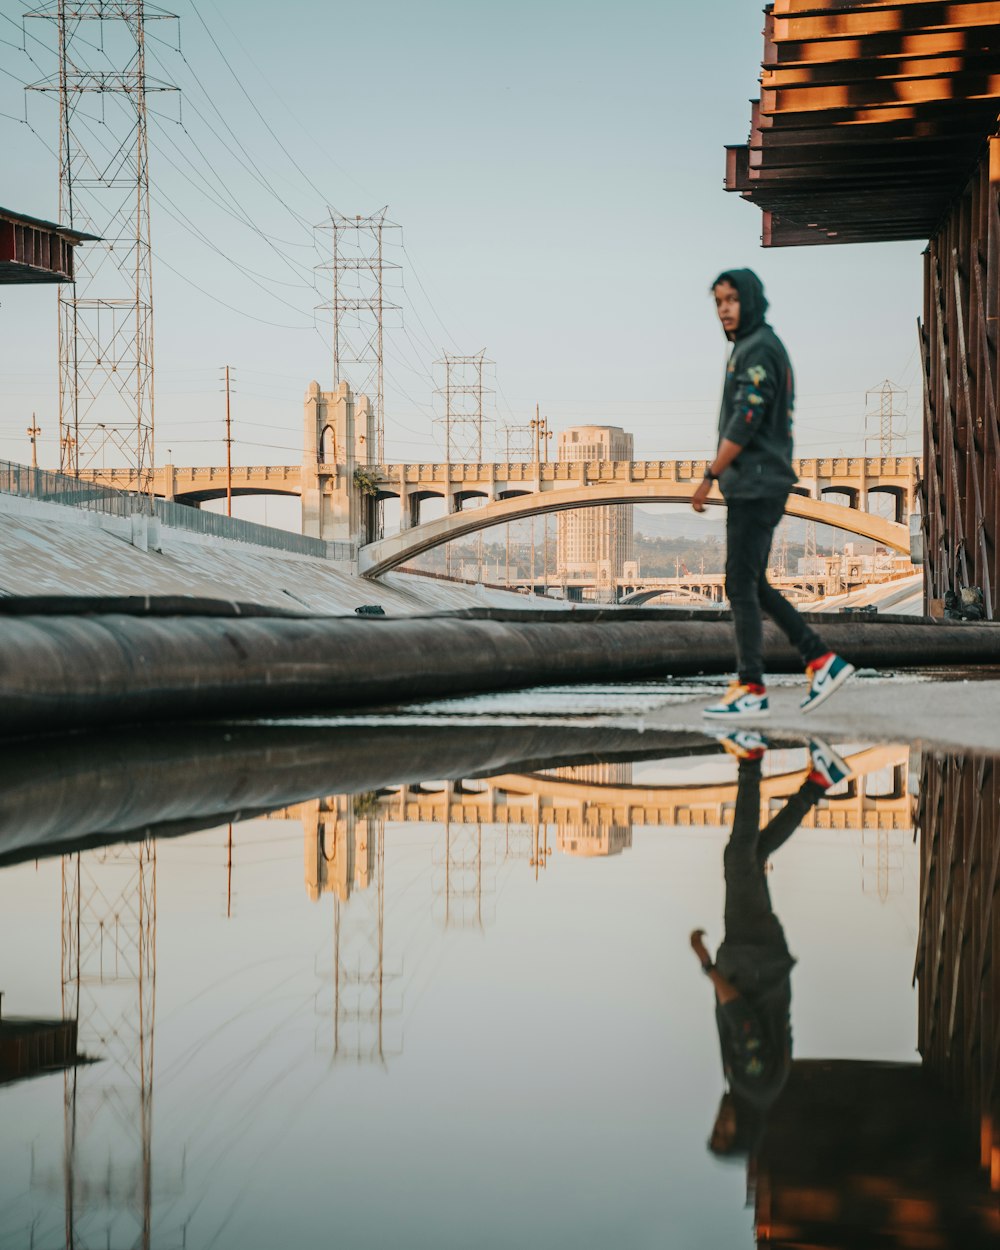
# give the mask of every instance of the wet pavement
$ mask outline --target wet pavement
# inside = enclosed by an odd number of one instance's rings
[[[0,1247],[458,1247],[983,1246],[1000,1244],[996,889],[1000,840],[1000,769],[986,753],[913,744],[913,735],[835,735],[833,745],[854,776],[825,790],[810,775],[824,748],[780,725],[743,761],[702,730],[694,683],[540,690],[347,716],[80,738],[11,747],[0,762],[0,901],[5,933],[0,1030]],[[703,976],[689,940],[700,929],[724,987]]]

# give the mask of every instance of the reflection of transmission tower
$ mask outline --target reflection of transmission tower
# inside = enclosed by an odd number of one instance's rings
[[[495,888],[496,844],[495,835],[489,836],[485,844],[482,823],[453,823],[449,816],[455,799],[460,799],[464,791],[460,782],[447,784],[443,849],[434,855],[434,890],[436,898],[443,901],[443,923],[446,928],[481,928],[492,919],[491,906]]]
[[[383,1062],[388,1055],[399,1052],[386,1045],[385,1018],[397,1010],[386,1005],[386,989],[401,973],[386,970],[384,944],[385,875],[384,870],[384,821],[370,810],[365,796],[338,796],[318,802],[316,829],[306,828],[306,874],[309,896],[317,900],[325,891],[334,893],[334,916],[332,984],[333,1058]]]
[[[58,74],[28,89],[58,93],[60,104],[59,221],[101,240],[77,249],[76,281],[59,292],[61,468],[74,473],[100,462],[109,446],[135,471],[140,490],[147,485],[154,463],[153,326],[146,92],[175,90],[170,85],[146,78],[145,25],[148,20],[176,18],[157,8],[147,12],[144,0],[59,0],[29,12],[26,16],[55,22],[58,40]],[[100,111],[91,117],[85,112],[85,99],[93,94],[100,98]],[[100,40],[81,33],[82,23],[99,21]]]
[[[896,455],[896,444],[901,439],[905,439],[906,429],[897,430],[897,418],[905,418],[905,408],[896,407],[896,397],[907,393],[887,379],[880,385],[866,392],[865,451],[866,456],[876,455],[884,459]],[[877,433],[869,433],[873,425],[877,425]]]
[[[400,311],[400,306],[386,300],[387,277],[401,267],[384,259],[384,233],[400,227],[386,220],[385,207],[368,217],[349,217],[330,208],[328,222],[317,228],[330,230],[332,237],[331,262],[319,267],[332,272],[333,283],[332,300],[321,307],[332,313],[333,389],[337,390],[342,381],[347,381],[356,395],[366,395],[373,401],[376,427],[375,462],[382,463],[384,456],[385,400],[384,395],[384,329],[387,314]]]
[[[446,462],[470,462],[481,463],[483,459],[484,397],[492,392],[484,388],[483,374],[484,366],[493,363],[485,359],[485,349],[473,356],[459,356],[447,353],[436,364],[445,368],[445,384],[435,392],[444,397],[445,413],[443,418],[445,457]]]
[[[65,1139],[62,1187],[64,1191],[66,1244],[79,1250],[91,1246],[139,1246],[146,1250],[152,1245],[152,1119],[156,957],[156,850],[151,839],[137,844],[65,857],[62,866],[62,987],[64,1016],[78,1019],[79,1052],[100,1062],[68,1071],[65,1076]]]

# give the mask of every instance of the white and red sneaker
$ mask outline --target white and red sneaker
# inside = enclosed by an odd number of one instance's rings
[[[845,683],[855,672],[854,666],[835,653],[830,652],[811,662],[805,670],[810,682],[809,692],[800,705],[800,710],[809,711],[824,701]]]
[[[703,716],[717,721],[734,722],[766,718],[769,710],[766,689],[763,685],[753,684],[744,684],[734,681],[721,700],[703,709]]]

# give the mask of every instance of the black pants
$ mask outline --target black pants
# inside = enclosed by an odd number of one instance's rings
[[[808,812],[824,794],[824,787],[808,779],[785,806],[764,828],[760,828],[760,793],[761,767],[759,761],[741,763],[733,828],[724,853],[724,870],[726,890],[724,916],[726,944],[748,944],[787,951],[783,930],[773,911],[765,874],[765,861],[790,838]]]
[[[729,502],[727,512],[726,592],[734,618],[736,637],[738,677],[742,684],[761,684],[763,677],[763,632],[762,611],[771,617],[800,653],[804,666],[823,655],[828,649],[798,611],[766,581],[766,570],[774,531],[783,514],[786,496],[781,497]]]

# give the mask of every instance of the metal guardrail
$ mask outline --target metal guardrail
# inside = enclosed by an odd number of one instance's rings
[[[161,499],[153,498],[153,513],[165,527],[259,546],[336,560],[352,560],[356,554],[353,543],[331,542]],[[150,514],[150,502],[147,496],[81,481],[69,475],[39,469],[0,460],[0,492],[39,501],[121,517]]]

